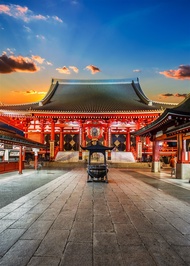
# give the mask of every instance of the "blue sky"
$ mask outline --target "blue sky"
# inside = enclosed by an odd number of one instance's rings
[[[52,78],[75,79],[98,79],[139,78],[142,89],[150,99],[159,101],[176,102],[182,101],[185,95],[190,93],[190,0],[177,1],[167,0],[162,1],[152,0],[72,0],[29,0],[21,1],[0,1],[0,101],[4,103],[22,103],[40,100],[44,97],[49,88]]]

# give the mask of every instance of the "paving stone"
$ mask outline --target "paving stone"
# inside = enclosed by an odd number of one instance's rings
[[[118,223],[129,223],[130,221],[129,219],[124,212],[118,211],[111,211],[110,213],[112,222],[113,224]]]
[[[136,216],[136,215],[134,216],[130,215],[130,219],[131,221],[138,231],[139,232],[156,232],[156,230],[153,224],[147,219],[141,215]]]
[[[110,215],[94,215],[94,231],[108,232],[112,232],[114,230]]]
[[[93,266],[104,266],[102,265],[109,266],[120,266],[133,265],[131,264],[125,264],[122,258],[121,254],[94,254],[93,259]]]
[[[27,213],[25,214],[19,219],[10,226],[10,228],[21,228],[26,229],[28,228],[38,219],[39,215],[40,214]]]
[[[70,230],[72,228],[73,220],[74,219],[72,215],[67,215],[64,213],[60,213],[53,224],[52,229]]]
[[[40,214],[46,210],[49,206],[51,204],[46,204],[40,203],[38,204],[29,211],[31,213],[40,213]]]
[[[20,207],[18,208],[12,212],[8,214],[4,217],[3,218],[3,219],[10,220],[16,220],[20,218],[21,217],[31,209],[31,207],[25,208],[27,207]]]
[[[1,212],[9,213],[15,210],[23,204],[21,203],[12,203],[8,205],[2,208],[1,207]]]
[[[48,220],[50,221],[54,221],[57,217],[60,211],[60,209],[51,208],[47,208],[49,209],[45,210],[39,218],[39,220],[43,220],[48,221]]]
[[[173,247],[173,248],[185,262],[187,265],[190,265],[190,251],[189,253],[190,247],[188,246],[180,246],[176,245],[174,246]],[[177,242],[176,244],[178,244]]]
[[[92,223],[90,223],[75,221],[74,223],[69,237],[69,241],[75,242],[73,241],[82,242],[92,242]]]
[[[165,224],[166,222],[166,220],[155,211],[153,210],[151,211],[147,210],[143,210],[143,214],[151,223],[155,225],[160,224]]]
[[[3,256],[11,247],[19,238],[25,231],[24,229],[7,229],[1,233],[0,236],[0,256]],[[7,264],[3,265],[5,266]]]
[[[6,228],[10,227],[10,225],[11,225],[16,221],[14,220],[9,220],[1,219],[0,222],[0,233],[4,231]]]
[[[91,200],[86,200],[82,199],[79,204],[78,207],[78,209],[87,209],[92,210],[93,206],[93,201]]]
[[[143,243],[138,233],[133,225],[128,223],[129,224],[114,224],[114,226],[116,234],[117,241],[120,246],[125,245],[142,245]]]
[[[73,242],[69,242],[64,253],[60,266],[86,266],[93,265],[93,263],[92,256],[93,258],[92,251],[92,243],[87,242],[83,243]]]
[[[37,248],[39,244],[39,240],[18,240],[5,255],[4,257],[0,259],[0,265],[3,266],[25,266],[29,261],[34,252]]]
[[[122,245],[121,248],[122,256],[125,262],[124,266],[125,265],[130,266],[130,265],[139,266],[152,266],[161,265],[163,266],[168,264],[156,264],[156,263],[145,247],[142,245]]]
[[[183,234],[190,234],[190,224],[185,221],[181,218],[174,218],[173,220],[172,218],[171,224],[176,228]]]
[[[52,221],[44,221],[39,220],[35,221],[23,235],[21,238],[22,239],[43,239],[49,229],[52,224]]]
[[[0,209],[0,219],[1,219],[7,215],[7,213],[3,212],[2,213]]]
[[[85,223],[92,223],[93,219],[93,214],[92,209],[83,209],[79,208],[76,214],[76,218],[75,216],[76,221],[83,221]]]
[[[120,203],[117,201],[111,202],[113,201],[110,202],[109,200],[107,204],[110,211],[112,211],[116,210],[119,211],[119,210],[122,211],[123,211],[123,207],[122,207],[121,203]]]
[[[59,266],[60,260],[59,258],[53,257],[34,257],[36,256],[32,257],[30,261],[27,265],[28,266]]]
[[[60,260],[64,249],[66,245],[68,238],[70,232],[67,230],[50,230],[45,237],[41,243],[39,247],[35,253],[35,256],[52,257],[56,257]]]
[[[86,169],[76,169],[59,176],[54,180],[3,208],[0,211],[0,265],[7,266],[44,266],[76,266],[100,266],[104,265],[108,266],[125,265],[149,266],[160,265],[165,266],[190,265],[189,253],[190,241],[190,221],[189,202],[176,197],[179,188],[172,185],[172,195],[170,195],[169,185],[167,182],[167,191],[164,191],[165,182],[159,179],[159,174],[137,170],[122,170],[112,168],[109,173],[109,183],[94,182],[86,183]],[[146,173],[148,180],[142,181]],[[151,183],[161,182],[153,187]],[[179,197],[183,196],[180,190]],[[12,218],[13,220],[7,219],[6,217]]]
[[[185,265],[184,261],[181,258],[174,250],[165,240],[160,234],[156,233],[148,233],[144,234],[140,233],[140,236],[145,245],[149,252],[152,256],[158,265],[174,265],[178,266],[181,265]]]

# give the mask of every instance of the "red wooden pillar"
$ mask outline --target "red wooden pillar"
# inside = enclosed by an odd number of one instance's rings
[[[105,127],[104,138],[104,145],[107,146],[108,146],[108,134],[107,127]]]
[[[152,162],[152,172],[160,172],[160,150],[159,141],[153,140],[153,147]]]
[[[52,119],[51,126],[51,141],[55,141],[55,123]]]
[[[83,127],[82,140],[82,145],[85,146],[86,146],[86,134],[84,129]]]
[[[22,174],[23,164],[22,158],[23,160],[22,151],[22,146],[20,146],[19,157],[19,174]]]
[[[177,135],[177,148],[178,146],[177,153],[177,159],[179,163],[184,163],[186,161],[185,158],[186,147],[185,146],[185,141],[183,139],[183,134],[181,133]]]
[[[51,128],[50,143],[50,160],[54,160],[55,154],[55,123],[52,119],[51,124]]]
[[[44,119],[42,119],[41,122],[41,127],[40,138],[40,142],[43,143],[44,143]]]
[[[30,123],[26,124],[25,128],[24,137],[27,138],[28,138],[28,130],[29,124]]]
[[[60,127],[60,144],[59,142],[60,146],[59,148],[61,152],[62,150],[63,152],[63,129],[64,128]]]
[[[136,136],[136,151],[137,153],[138,145],[140,144],[138,144],[140,141],[140,136]],[[137,121],[136,126],[136,130],[139,130],[140,128],[140,123],[141,122]],[[137,155],[137,157],[138,157],[138,156]]]
[[[130,128],[127,128],[126,137],[126,152],[130,152],[131,148],[130,141]]]
[[[82,142],[83,136],[83,127],[80,127],[79,130],[79,160],[82,160],[82,150],[80,146],[81,146],[83,141]]]
[[[111,129],[112,128],[108,127],[108,145],[110,148],[111,144]],[[109,149],[108,154],[108,160],[111,160],[111,152]]]
[[[188,155],[186,149],[186,141],[183,137],[183,133],[179,133],[177,136],[177,156],[176,173],[176,178],[182,179],[186,179],[189,178],[190,167]]]

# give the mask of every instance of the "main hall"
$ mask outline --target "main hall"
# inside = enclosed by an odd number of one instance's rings
[[[37,151],[38,155],[51,161],[76,162],[85,161],[87,157],[86,151],[82,150],[81,146],[87,146],[94,140],[108,147],[114,146],[114,149],[107,152],[107,159],[111,162],[118,163],[125,162],[153,162],[152,167],[152,171],[159,171],[160,165],[160,157],[165,158],[166,162],[171,155],[179,155],[180,160],[179,164],[187,164],[190,160],[188,148],[183,148],[189,144],[189,125],[183,129],[186,122],[189,123],[189,96],[183,102],[178,105],[173,103],[157,102],[150,99],[146,96],[137,77],[136,80],[123,79],[103,80],[76,80],[52,79],[49,90],[44,98],[37,102],[22,104],[14,104],[10,105],[2,104],[0,107],[0,121],[23,132],[25,138],[45,145],[46,147]],[[181,131],[185,131],[185,137],[181,137],[180,144],[177,136]],[[174,125],[173,134],[164,134]],[[180,126],[180,130],[175,131],[176,126]],[[26,153],[36,153],[32,149]],[[182,175],[183,170],[180,170],[178,175]],[[143,129],[148,127],[144,134]],[[96,159],[101,160],[98,156]]]

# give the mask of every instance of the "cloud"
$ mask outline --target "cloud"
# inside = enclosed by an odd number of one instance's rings
[[[59,17],[55,16],[51,17],[56,21],[59,21],[57,22],[63,23],[63,22]]]
[[[47,61],[46,60],[46,64],[52,66],[53,64],[51,62]]]
[[[102,71],[97,67],[92,65],[89,65],[84,68],[91,71],[91,74],[94,74]]]
[[[80,72],[79,71],[79,69],[77,67],[73,66],[69,66],[70,70],[71,69],[76,73]]]
[[[44,64],[43,63],[45,59],[37,55],[32,55],[32,59],[40,64]]]
[[[136,69],[132,71],[138,73],[142,71],[140,69]]]
[[[64,67],[60,68],[56,68],[56,70],[60,73],[69,75],[70,73],[69,67],[68,69],[65,65]]]
[[[30,33],[31,31],[32,30],[28,27],[24,25],[23,27],[26,32]]]
[[[42,35],[36,35],[36,38],[40,40],[45,40],[45,37]]]
[[[44,95],[48,92],[42,92],[41,90],[41,92],[34,90],[20,91],[16,90],[11,92],[14,93],[26,95],[34,95],[35,94],[40,95]]]
[[[37,91],[33,90],[28,90],[23,93],[26,95],[31,94],[29,95],[36,94],[37,94]]]
[[[2,14],[7,15],[16,19],[19,19],[26,22],[27,23],[31,21],[39,20],[44,21],[55,21],[59,23],[63,23],[63,22],[59,17],[55,16],[50,16],[46,15],[46,16],[39,14],[34,14],[33,11],[29,10],[28,7],[24,6],[16,5],[12,4],[8,5],[1,4],[0,7],[0,14]]]
[[[175,97],[182,98],[180,97],[185,98],[186,98],[188,94],[184,93],[185,94],[178,93],[174,94],[170,93],[166,93],[164,94],[160,94],[161,99],[162,98]]]
[[[173,95],[176,97],[182,97],[186,98],[188,94],[186,93],[183,94],[177,93]]]
[[[67,67],[65,66],[61,68],[56,68],[56,70],[60,73],[70,75],[68,74],[72,74],[71,73],[70,69],[74,71],[76,73],[80,72],[79,71],[79,69],[75,66],[71,66]]]
[[[167,70],[162,72],[158,72],[161,74],[165,76],[166,77],[176,79],[180,79],[184,80],[186,79],[190,79],[190,65],[180,65],[178,69],[176,70]]]
[[[14,72],[27,72],[31,73],[36,72],[40,69],[30,58],[21,56],[16,56],[12,55],[8,56],[6,55],[8,54],[4,53],[0,56],[0,73],[5,74],[11,73]]]

